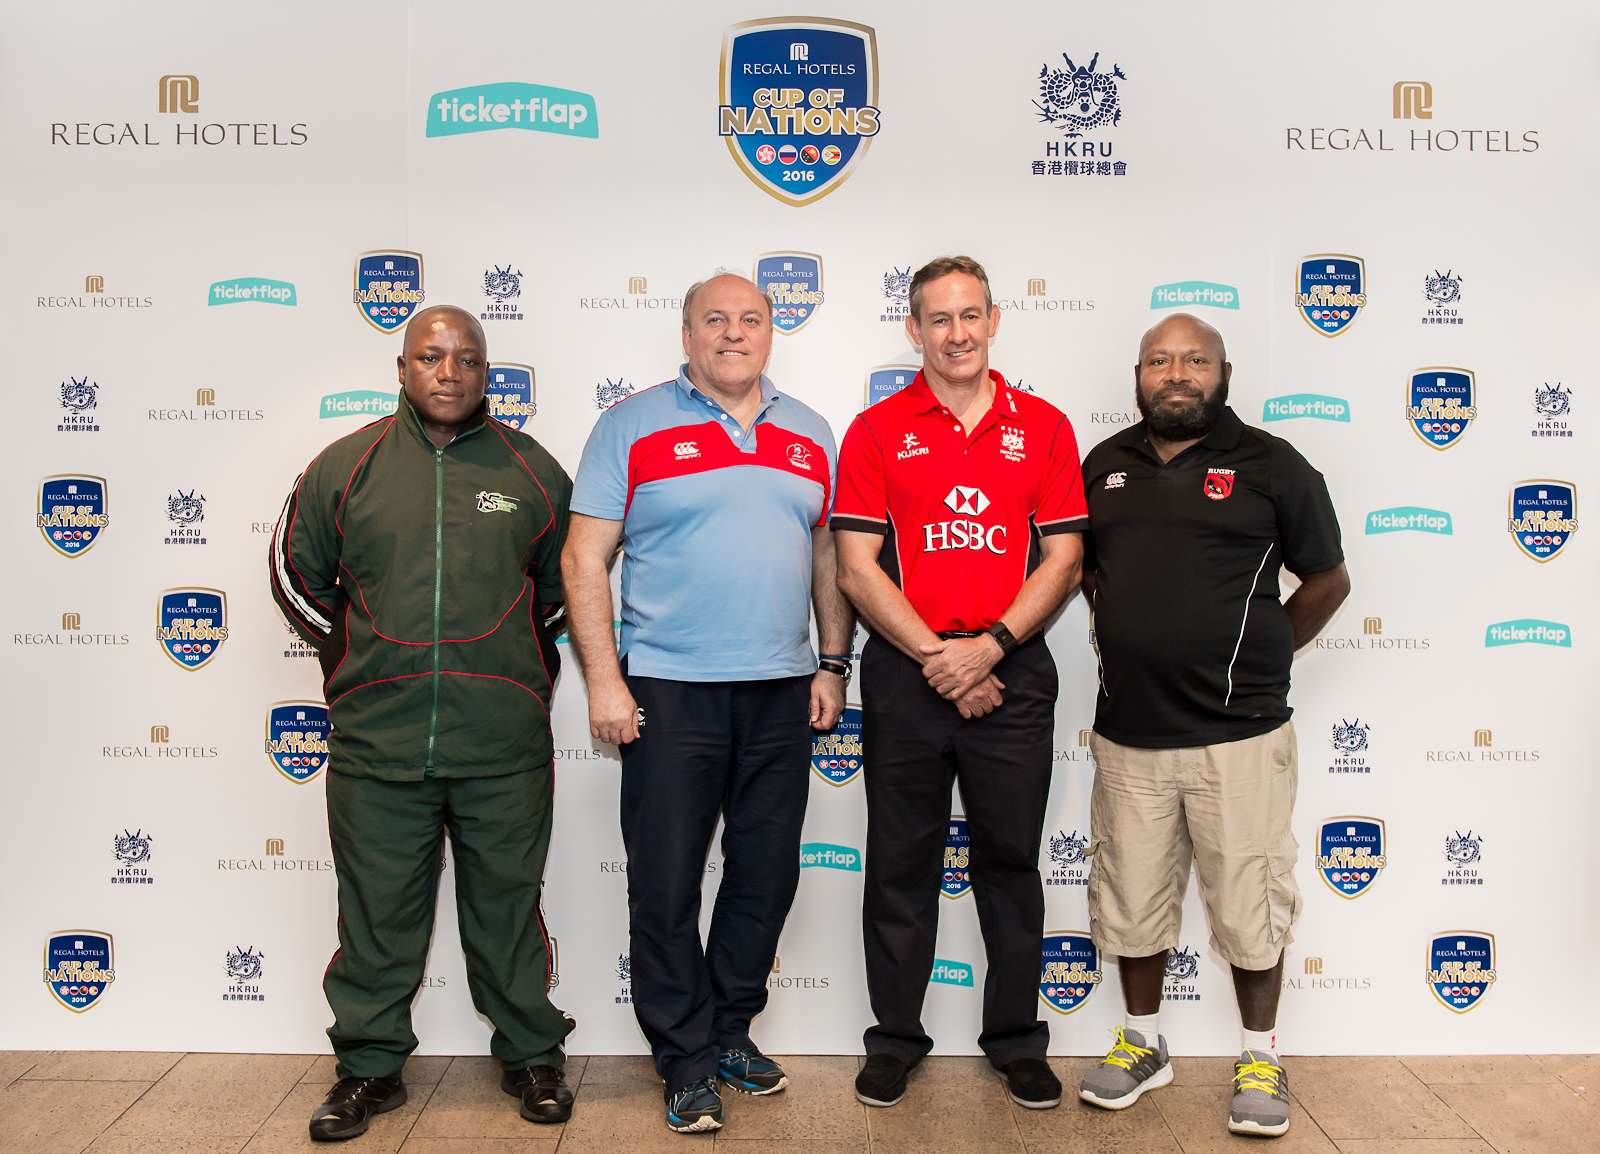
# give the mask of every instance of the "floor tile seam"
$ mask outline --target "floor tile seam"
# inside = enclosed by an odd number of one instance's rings
[[[275,1113],[302,1084],[302,1080],[316,1062],[319,1055],[300,1055],[306,1058],[306,1064],[301,1068],[283,1094],[265,1114],[241,1147],[241,1150],[249,1146],[265,1127]]]
[[[0,1085],[0,1090],[7,1089],[15,1083],[22,1080],[26,1074],[41,1063],[43,1059],[35,1059],[35,1061],[12,1077],[12,1078]],[[45,1052],[47,1056],[51,1052]]]
[[[103,1136],[147,1094],[156,1085],[159,1080],[143,1083],[144,1089],[137,1095],[120,1111],[98,1130],[79,1151],[85,1150]],[[125,1082],[111,1081],[85,1084],[108,1085],[126,1084]]]

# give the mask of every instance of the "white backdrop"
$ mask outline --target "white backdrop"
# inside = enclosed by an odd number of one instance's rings
[[[1287,1052],[1472,1052],[1594,1049],[1598,1016],[1573,983],[1600,943],[1600,915],[1581,880],[1595,874],[1593,750],[1595,528],[1544,564],[1523,555],[1507,528],[1508,491],[1528,478],[1574,483],[1583,519],[1593,490],[1592,339],[1582,313],[1595,253],[1595,14],[1581,4],[1352,7],[990,4],[981,18],[883,2],[811,7],[584,5],[331,6],[297,1],[232,14],[199,3],[36,5],[14,11],[3,51],[7,308],[14,444],[5,455],[7,696],[14,750],[4,769],[0,1048],[323,1050],[320,976],[336,938],[321,776],[295,784],[262,753],[267,707],[319,695],[315,661],[298,653],[266,590],[265,543],[285,491],[319,447],[368,418],[320,415],[333,394],[392,391],[398,339],[365,322],[350,297],[357,254],[389,249],[422,253],[426,299],[487,313],[486,273],[521,273],[513,318],[487,322],[492,359],[535,368],[538,411],[529,428],[572,471],[606,389],[665,380],[679,363],[677,301],[688,282],[776,250],[820,254],[825,301],[799,332],[777,337],[770,374],[845,431],[873,368],[910,359],[884,278],[946,252],[984,260],[1005,313],[992,362],[1069,413],[1085,451],[1128,419],[1137,336],[1160,314],[1155,287],[1190,281],[1229,286],[1236,308],[1196,307],[1228,337],[1236,410],[1260,424],[1271,397],[1338,397],[1348,418],[1269,421],[1326,474],[1340,515],[1355,593],[1295,668],[1303,918],[1287,963],[1281,1030]],[[820,200],[792,207],[758,188],[716,133],[723,35],[751,16],[845,18],[875,29],[880,132]],[[578,1018],[573,1052],[643,1051],[618,965],[627,933],[615,750],[589,742],[581,684],[571,660],[555,697],[559,809],[544,902],[560,950],[557,1002]],[[867,1018],[859,935],[860,872],[806,868],[756,1038],[771,1052],[855,1052]],[[1049,835],[1086,835],[1094,661],[1078,600],[1049,634],[1062,675]],[[539,84],[592,97],[586,129],[425,135],[433,94],[488,84]],[[1180,1054],[1236,1050],[1231,990],[1191,891],[1183,942],[1199,953],[1195,977],[1173,983],[1165,1027]],[[425,1052],[486,1052],[488,1028],[469,1007],[448,871],[417,1027]],[[974,1051],[984,966],[971,895],[943,902],[938,957],[975,984],[930,984],[926,1020],[942,1052]],[[1068,139],[1037,113],[1041,67],[1063,68],[1063,53],[1096,72],[1099,107],[1122,115],[1085,133],[1113,173],[1052,174],[1048,146]],[[227,592],[229,637],[201,670],[179,669],[152,636],[159,592],[193,585]],[[1429,365],[1472,370],[1480,414],[1445,452],[1426,446],[1405,419],[1410,374]],[[1315,333],[1294,305],[1299,261],[1326,252],[1363,258],[1368,302],[1338,337]],[[40,481],[56,474],[107,479],[109,523],[81,556],[60,556],[36,526]],[[116,975],[84,1013],[63,1009],[40,978],[45,940],[66,929],[110,935]],[[1314,868],[1317,829],[1349,814],[1385,822],[1387,864],[1359,899],[1341,898]],[[1467,930],[1494,934],[1497,978],[1470,1013],[1451,1013],[1426,983],[1430,939]],[[837,787],[814,775],[805,841],[859,849],[865,841],[860,777]],[[1121,1008],[1115,965],[1073,1015],[1048,1010],[1055,1052],[1099,1052]],[[208,304],[213,283],[241,277],[292,282],[295,302]],[[1452,532],[1367,533],[1370,512],[1411,506],[1449,513]],[[1486,645],[1490,624],[1527,619],[1561,623],[1568,644]],[[1087,931],[1082,885],[1047,887],[1049,929]],[[171,544],[170,498],[203,496],[203,544]],[[259,955],[258,1001],[230,1001],[229,953]],[[64,431],[63,384],[95,394],[87,431]],[[193,75],[193,110],[160,111],[160,77]],[[1559,385],[1569,408],[1539,437],[1534,390]],[[1400,81],[1431,84],[1426,119],[1393,104]],[[1084,871],[1042,848],[1046,877],[1068,884]],[[1458,300],[1431,306],[1424,279],[1456,280]],[[1368,739],[1336,766],[1334,726]],[[1481,856],[1451,876],[1447,837]],[[150,853],[134,868],[115,857],[117,835]]]

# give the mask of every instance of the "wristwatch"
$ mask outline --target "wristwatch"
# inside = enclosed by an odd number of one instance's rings
[[[850,682],[852,674],[852,665],[847,657],[838,657],[831,655],[824,655],[819,660],[818,671],[826,671],[842,678],[846,685]]]
[[[996,621],[985,633],[994,638],[1000,646],[1004,655],[1010,655],[1020,644],[1005,624],[1001,621]]]

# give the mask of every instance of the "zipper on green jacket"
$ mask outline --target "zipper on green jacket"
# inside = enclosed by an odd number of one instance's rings
[[[433,655],[432,700],[430,715],[425,776],[434,776],[434,755],[437,733],[440,689],[440,645],[443,555],[443,487],[444,447],[435,447],[435,557],[433,611]]]

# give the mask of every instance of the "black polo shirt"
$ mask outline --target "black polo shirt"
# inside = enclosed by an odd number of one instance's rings
[[[1094,729],[1117,744],[1147,748],[1195,747],[1245,739],[1275,729],[1291,716],[1287,697],[1294,649],[1291,626],[1280,599],[1279,568],[1301,575],[1329,570],[1343,561],[1339,527],[1323,477],[1286,441],[1243,423],[1229,407],[1208,436],[1164,464],[1146,438],[1143,421],[1108,438],[1090,452],[1082,467],[1091,529],[1085,536],[1085,568],[1097,577],[1092,609],[1101,676]]]

